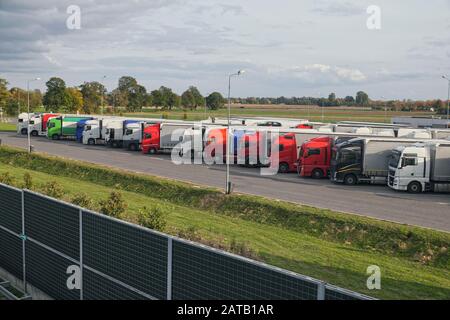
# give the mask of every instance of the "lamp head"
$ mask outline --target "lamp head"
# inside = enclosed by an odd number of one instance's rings
[[[237,74],[240,75],[244,74],[246,71],[244,70],[239,70]]]

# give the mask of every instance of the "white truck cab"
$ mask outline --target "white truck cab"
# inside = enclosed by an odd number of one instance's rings
[[[440,141],[435,140],[408,146],[400,146],[392,150],[389,166],[388,186],[396,190],[407,191],[413,193],[418,193],[428,191],[450,191],[450,142]]]

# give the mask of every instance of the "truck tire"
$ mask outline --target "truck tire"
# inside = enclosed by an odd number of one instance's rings
[[[119,143],[117,141],[113,141],[111,145],[113,148],[119,148]]]
[[[129,143],[128,149],[131,151],[137,151],[137,147],[138,148],[136,144],[135,143],[131,143],[130,145]]]
[[[347,185],[356,185],[357,183],[357,177],[353,174],[349,174],[344,177],[344,184]]]
[[[34,137],[38,136],[38,131],[34,130],[30,133],[32,137],[33,135]]]
[[[311,174],[311,177],[315,179],[322,179],[324,176],[323,171],[320,169],[314,169]]]
[[[150,148],[148,152],[148,154],[149,154],[153,155],[157,153],[157,150],[154,148]]]
[[[283,162],[279,164],[279,168],[278,172],[281,173],[288,173],[289,171],[289,167],[288,163],[284,162]]]
[[[26,128],[22,128],[21,130],[21,134],[24,135],[28,134],[27,133],[27,129]]]
[[[88,145],[95,145],[95,139],[91,138],[89,139],[88,140]]]
[[[415,181],[408,184],[407,191],[410,193],[421,193],[422,191],[422,185],[418,182]]]
[[[54,134],[53,136],[52,134],[52,140],[60,140],[60,136],[58,134]]]

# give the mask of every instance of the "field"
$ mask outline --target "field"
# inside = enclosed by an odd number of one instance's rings
[[[330,283],[380,298],[389,299],[450,299],[450,275],[448,253],[450,234],[424,229],[404,226],[361,217],[282,202],[274,202],[261,197],[238,195],[226,196],[216,190],[149,176],[141,176],[122,171],[59,158],[35,155],[30,158],[20,150],[1,147],[0,152],[0,178],[7,171],[14,179],[13,185],[21,186],[25,172],[31,173],[35,187],[50,181],[57,181],[64,189],[64,199],[69,200],[81,190],[85,191],[94,202],[107,198],[112,189],[120,190],[129,207],[123,219],[136,222],[136,212],[144,207],[160,209],[168,219],[165,232],[252,257],[270,264],[324,280]],[[382,290],[370,291],[366,289],[366,267],[374,264],[380,266],[382,273]]]
[[[10,123],[0,123],[0,131],[10,131],[15,132],[16,130],[16,124]]]
[[[336,122],[339,121],[364,121],[389,123],[394,116],[418,116],[431,115],[430,112],[407,112],[383,111],[371,110],[366,108],[346,107],[327,107],[321,108],[317,106],[296,106],[280,105],[276,106],[270,105],[232,105],[231,112],[231,116],[240,117],[269,117],[292,118],[306,119],[312,121]],[[201,109],[193,110],[185,110],[179,109],[170,111],[166,110],[164,111],[156,109],[144,109],[143,112],[131,113],[124,113],[125,116],[150,117],[161,118],[163,115],[171,119],[202,120],[210,116],[215,117],[227,117],[227,108],[222,109],[213,111]]]

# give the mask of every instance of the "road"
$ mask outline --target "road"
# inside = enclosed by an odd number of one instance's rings
[[[394,191],[385,186],[368,185],[348,186],[334,184],[326,180],[317,180],[301,178],[294,174],[288,174],[272,176],[259,176],[259,169],[236,166],[232,166],[231,175],[234,191],[279,199],[312,206],[371,217],[379,219],[420,226],[450,232],[450,195],[429,193],[421,194],[411,194]],[[157,155],[153,156],[143,155],[139,152],[131,152],[120,149],[113,149],[102,146],[88,146],[69,141],[54,141],[48,140],[44,137],[31,138],[36,151],[64,157],[96,163],[127,170],[185,181],[208,186],[223,188],[225,184],[225,165],[176,165],[172,163],[169,155]],[[26,148],[27,138],[13,133],[0,132],[0,138],[3,144]]]

